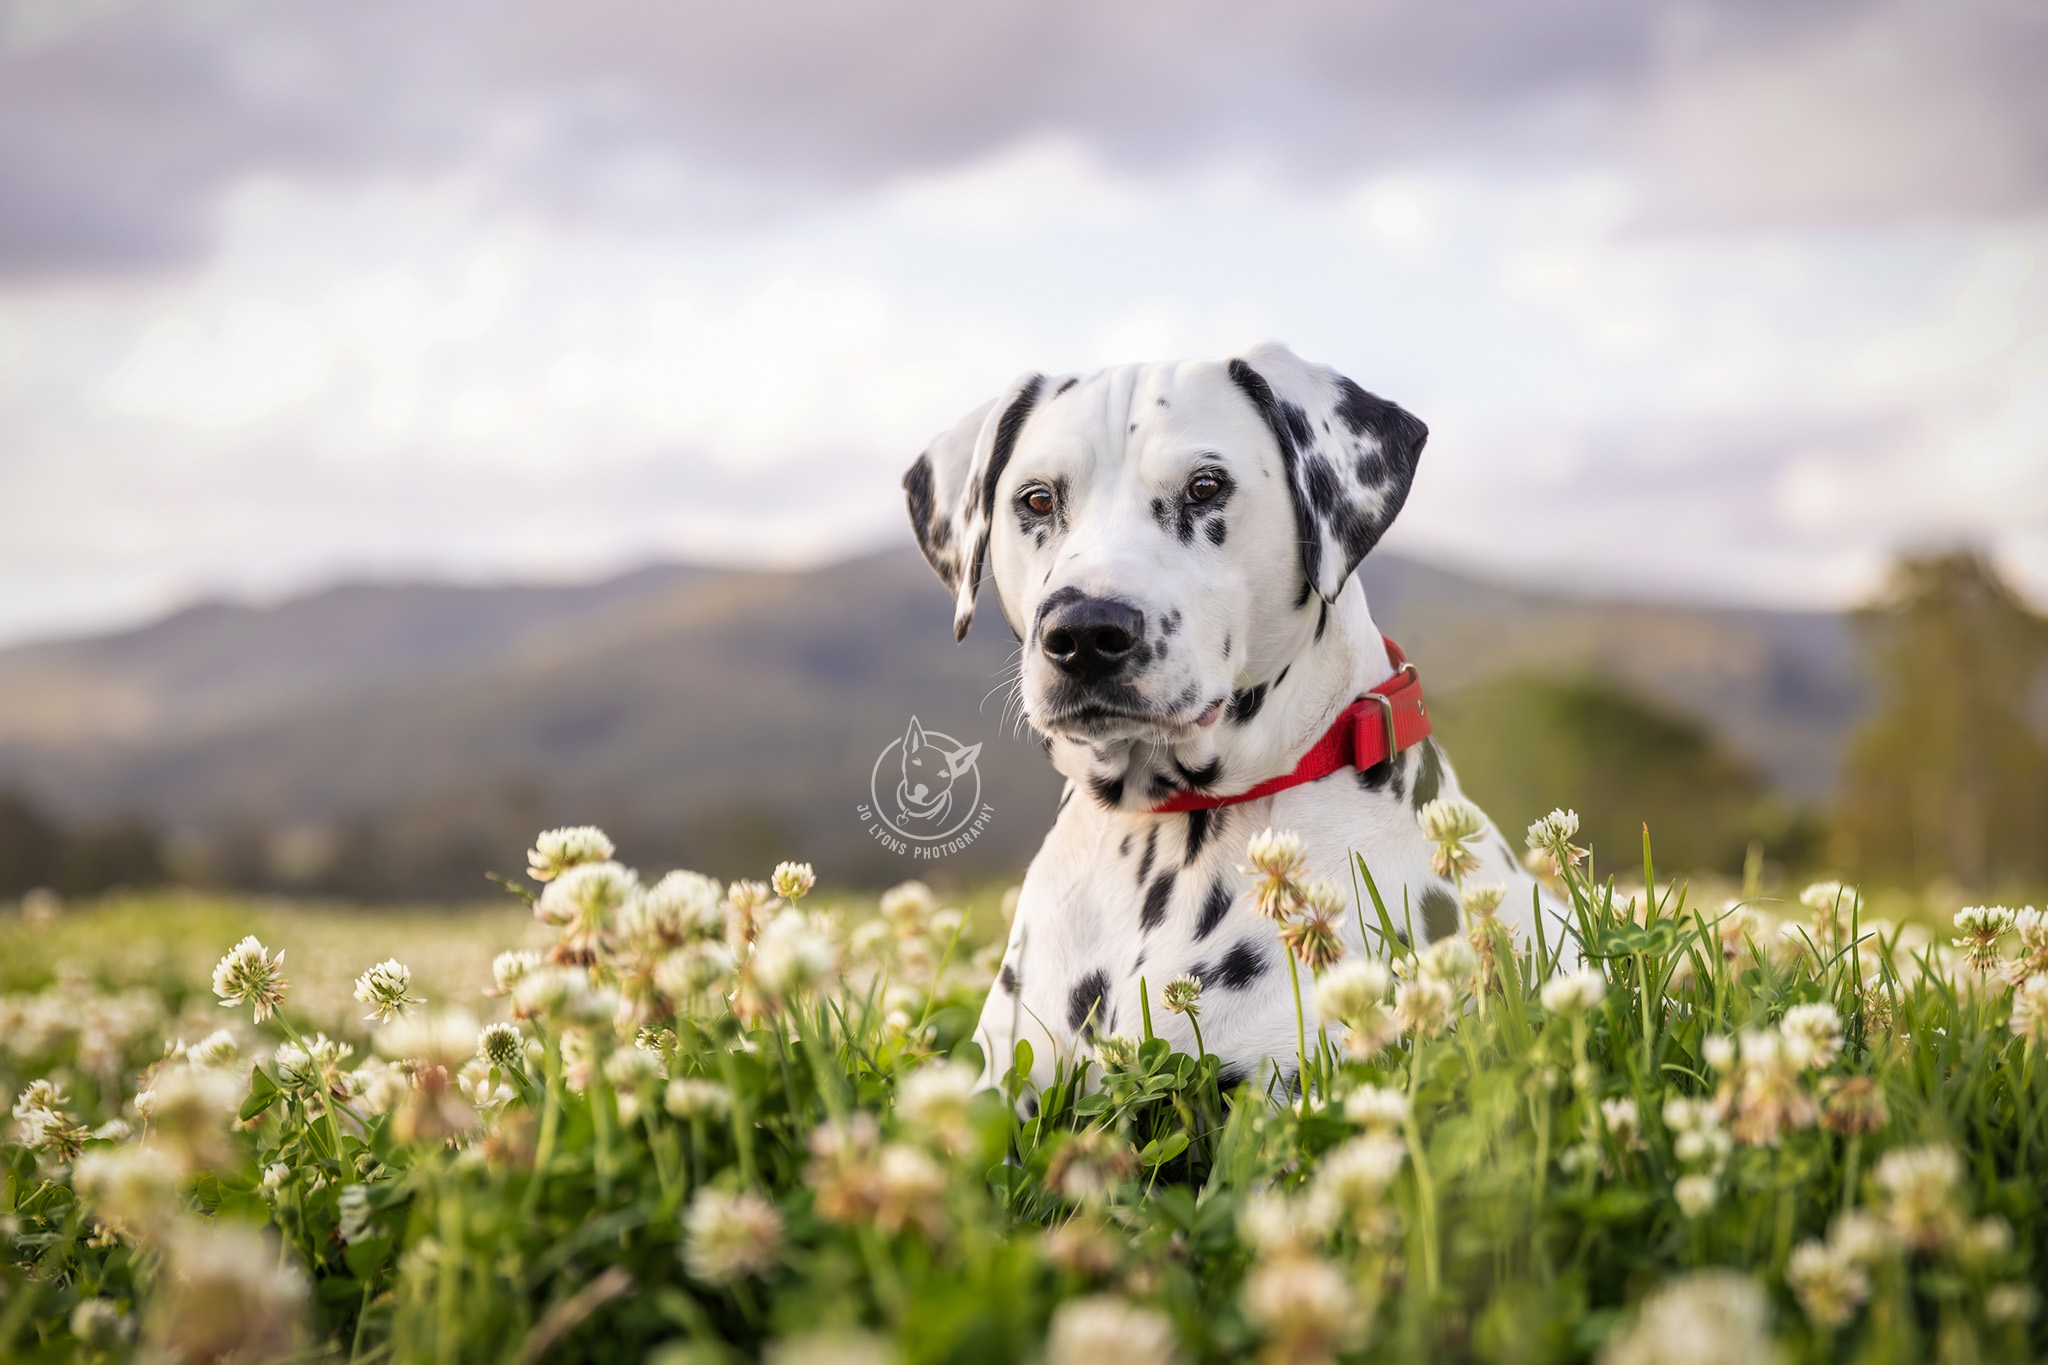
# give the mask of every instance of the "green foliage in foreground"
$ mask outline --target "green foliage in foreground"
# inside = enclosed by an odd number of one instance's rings
[[[217,1359],[809,1361],[1518,1360],[2031,1360],[2047,1345],[2032,1288],[2048,1250],[2039,1206],[2048,1159],[2048,925],[2031,912],[1965,912],[1956,951],[1911,929],[1866,922],[1853,891],[1814,887],[1796,919],[1687,904],[1682,887],[1617,898],[1565,866],[1585,970],[1555,972],[1561,943],[1513,944],[1494,920],[1426,952],[1302,973],[1306,1099],[1219,1089],[1217,1059],[1176,1053],[1163,1038],[1107,1039],[1041,1090],[1008,1058],[1001,1090],[975,1093],[972,1024],[990,960],[919,887],[899,888],[859,927],[793,908],[766,886],[676,875],[641,887],[600,837],[543,839],[538,914],[562,935],[549,956],[506,954],[499,1025],[413,1007],[407,972],[365,945],[361,1000],[381,1016],[371,1061],[296,1025],[276,954],[249,939],[224,958],[212,987],[239,1004],[236,1030],[159,1052],[149,1024],[186,1005],[76,976],[1,1003],[17,1130],[4,1151],[8,1256],[0,1281],[0,1356],[12,1359]],[[1187,984],[1150,983],[1153,1011],[1189,1004]],[[778,889],[800,896],[808,870],[784,867]],[[1361,864],[1365,920],[1384,915]]]

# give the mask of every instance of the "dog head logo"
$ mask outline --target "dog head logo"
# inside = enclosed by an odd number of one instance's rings
[[[871,786],[877,812],[890,812],[884,823],[906,838],[924,841],[947,838],[971,817],[980,806],[980,776],[976,764],[983,745],[961,743],[949,735],[926,728],[913,716],[903,736],[891,742],[878,758]],[[882,800],[887,775],[895,776],[891,801]]]

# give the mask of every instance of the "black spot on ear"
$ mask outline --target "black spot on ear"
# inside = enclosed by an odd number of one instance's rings
[[[1217,1081],[1220,1092],[1227,1094],[1244,1085],[1249,1078],[1249,1071],[1242,1066],[1234,1064],[1223,1068],[1219,1071]]]
[[[1303,463],[1304,479],[1310,503],[1317,513],[1326,517],[1332,515],[1344,498],[1334,470],[1320,454],[1310,454]]]
[[[1219,547],[1224,544],[1227,534],[1227,523],[1221,520],[1209,520],[1205,534],[1212,545]]]
[[[996,489],[1011,457],[1024,425],[1040,396],[1044,382],[1043,375],[1032,375],[999,420],[983,485],[983,516],[992,522]]]
[[[1142,886],[1149,877],[1154,860],[1159,825],[1155,822],[1148,830],[1144,849],[1137,873],[1137,882]]]
[[[1226,881],[1218,880],[1210,888],[1201,908],[1194,932],[1194,941],[1201,942],[1219,926],[1228,913],[1234,901],[1234,893]]]
[[[1441,885],[1426,888],[1420,897],[1425,940],[1433,943],[1453,935],[1458,931],[1460,922],[1460,906],[1457,896]]]
[[[904,476],[902,482],[914,533],[922,553],[950,590],[957,590],[959,577],[957,557],[946,552],[952,537],[951,522],[941,519],[935,521],[933,515],[932,465],[928,454],[921,454]]]
[[[1018,988],[1018,977],[1013,967],[1005,963],[999,974],[998,981],[1005,992],[1013,996],[1017,994]]]
[[[1077,385],[1079,381],[1077,377],[1068,377],[1054,391],[1054,397],[1062,395]]]
[[[1321,605],[1321,610],[1314,636],[1314,642],[1320,642],[1327,626],[1328,610],[1328,602],[1324,601]]]
[[[1265,378],[1241,358],[1233,358],[1228,364],[1228,375],[1248,398],[1275,441],[1293,498],[1302,566],[1307,583],[1302,602],[1321,575],[1322,541],[1313,510],[1302,500],[1295,476],[1298,448],[1313,436],[1300,409],[1289,404],[1285,413]],[[1298,441],[1294,431],[1297,425],[1303,434]]]
[[[1104,1014],[1107,1002],[1108,979],[1105,972],[1099,969],[1081,978],[1070,991],[1068,1014],[1069,1025],[1072,1030],[1093,1036],[1096,1026],[1107,1024]]]
[[[1222,760],[1219,755],[1198,769],[1190,769],[1182,765],[1177,759],[1173,759],[1173,767],[1184,784],[1188,787],[1199,790],[1214,785],[1220,778],[1223,768]]]
[[[1227,718],[1233,723],[1242,725],[1251,722],[1259,713],[1267,696],[1267,684],[1261,683],[1234,693],[1226,711]]]
[[[1188,813],[1188,820],[1184,864],[1193,862],[1198,855],[1208,833],[1213,812],[1208,809],[1196,809]]]
[[[1099,777],[1090,777],[1088,781],[1093,798],[1102,806],[1113,809],[1119,805],[1122,799],[1124,788],[1124,780],[1121,775],[1115,778]]]
[[[1168,910],[1177,875],[1172,869],[1161,873],[1148,890],[1144,900],[1140,923],[1141,931],[1150,931],[1163,921]]]
[[[1264,974],[1268,966],[1256,941],[1248,938],[1240,941],[1224,953],[1215,965],[1197,964],[1190,972],[1207,987],[1212,985],[1231,990],[1242,990]]]
[[[1432,739],[1425,738],[1421,747],[1418,771],[1414,781],[1411,799],[1412,808],[1419,812],[1424,805],[1437,798],[1441,785],[1442,771],[1440,753]]]

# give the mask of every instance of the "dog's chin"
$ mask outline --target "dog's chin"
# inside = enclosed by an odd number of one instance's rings
[[[1163,744],[1184,740],[1214,721],[1215,705],[1192,716],[1162,712],[1128,699],[1073,698],[1030,709],[1028,718],[1034,729],[1053,738],[1098,745],[1116,742],[1143,742]]]

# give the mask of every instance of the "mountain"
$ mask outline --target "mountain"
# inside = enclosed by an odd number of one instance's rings
[[[161,825],[187,868],[233,882],[362,894],[464,894],[484,869],[514,872],[531,831],[550,822],[603,823],[639,865],[688,864],[726,875],[761,875],[779,857],[811,858],[830,879],[873,883],[910,875],[989,876],[1021,866],[1050,822],[1060,785],[1037,746],[1006,722],[1007,676],[1016,648],[992,612],[962,646],[951,642],[949,597],[914,553],[902,550],[796,573],[661,566],[585,587],[343,586],[269,607],[210,602],[129,632],[0,650],[0,779],[72,820],[138,813]],[[1361,569],[1380,626],[1400,641],[1439,695],[1505,672],[1604,673],[1700,721],[1782,790],[1807,799],[1827,791],[1844,735],[1863,704],[1842,620],[1833,616],[1574,599],[1499,586],[1381,554]],[[978,766],[993,817],[979,840],[938,866],[910,861],[874,842],[859,815],[878,755],[912,718],[982,749]]]

